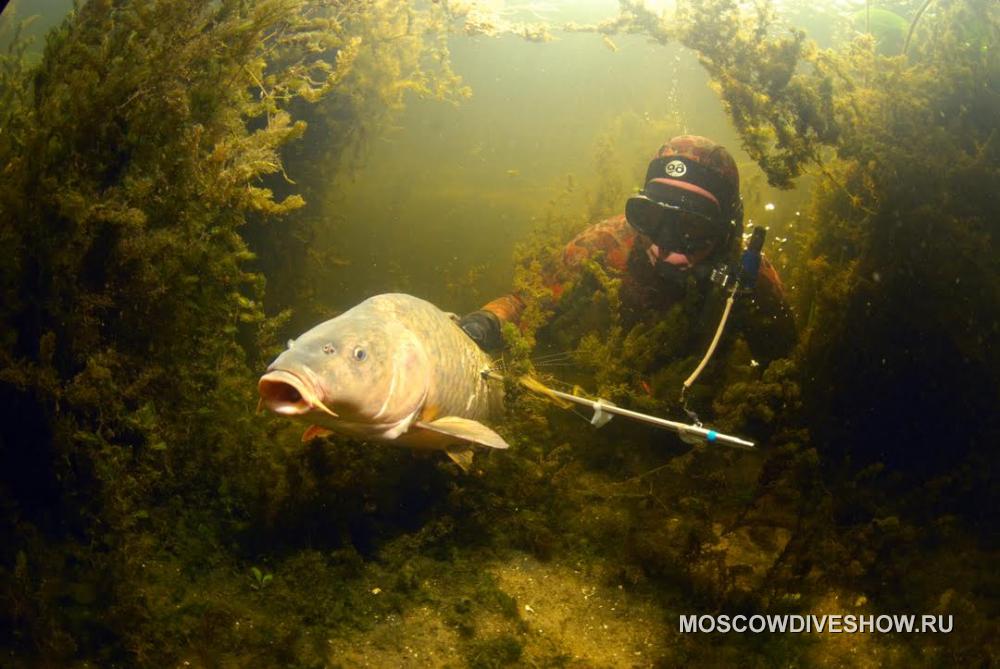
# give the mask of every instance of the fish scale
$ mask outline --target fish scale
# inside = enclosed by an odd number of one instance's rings
[[[490,361],[455,323],[451,318],[429,303],[407,296],[389,295],[376,298],[379,304],[384,302],[392,305],[392,314],[402,322],[409,325],[411,331],[419,333],[428,344],[428,355],[431,359],[431,368],[435,370],[431,396],[427,400],[449,415],[462,414],[467,417],[476,419],[487,417],[491,412],[490,399],[498,393],[492,392],[480,373],[490,367]],[[409,309],[399,309],[400,303],[407,305]],[[475,400],[469,405],[470,394]]]

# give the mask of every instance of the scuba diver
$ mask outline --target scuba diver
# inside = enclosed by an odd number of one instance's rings
[[[782,283],[774,267],[759,253],[765,230],[756,228],[748,250],[742,248],[743,211],[737,166],[729,151],[705,137],[686,135],[672,138],[659,149],[647,167],[644,189],[627,200],[624,213],[588,226],[565,246],[559,265],[543,271],[542,281],[549,290],[544,298],[558,319],[563,294],[585,274],[587,261],[597,262],[609,276],[622,280],[619,291],[621,321],[628,327],[692,297],[688,291],[698,291],[697,299],[704,305],[715,286],[721,286],[731,297],[721,320],[706,324],[700,330],[719,328],[703,366],[717,342],[737,296],[732,327],[745,338],[756,361],[768,361],[788,354],[796,340],[794,321],[786,302]],[[526,305],[522,295],[508,293],[461,318],[459,325],[484,351],[496,353],[503,347],[502,323],[518,324]]]

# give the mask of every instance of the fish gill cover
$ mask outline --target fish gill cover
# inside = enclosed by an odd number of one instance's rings
[[[17,39],[0,63],[0,291],[0,449],[0,651],[9,665],[196,666],[396,666],[419,654],[429,665],[544,666],[637,664],[984,665],[994,660],[996,487],[990,482],[997,440],[1000,180],[998,16],[995,3],[941,0],[892,9],[910,21],[901,53],[881,47],[870,33],[821,49],[764,3],[694,0],[665,15],[625,0],[616,18],[569,24],[535,10],[530,21],[446,2],[96,1],[81,3],[47,39],[40,62],[29,64]],[[471,92],[452,68],[448,41],[464,35],[519,37],[531,47],[577,32],[619,41],[633,33],[697,53],[749,156],[773,185],[813,184],[794,242],[781,252],[802,336],[792,356],[755,369],[743,342],[731,342],[693,397],[721,428],[753,435],[764,452],[753,456],[687,447],[618,423],[594,433],[511,386],[504,432],[512,448],[478,463],[480,475],[457,477],[450,464],[337,438],[300,444],[297,430],[254,415],[256,378],[287,336],[333,311],[316,286],[348,250],[322,246],[329,183],[352,172],[414,94],[459,104]],[[568,335],[574,374],[604,397],[649,411],[676,413],[675,391],[694,362],[686,345],[702,312],[685,302],[650,324],[622,320],[618,281],[592,262],[568,298],[570,314],[551,326],[539,276],[590,216],[615,212],[624,187],[604,172],[584,208],[573,180],[539,214],[541,225],[518,252],[514,286],[531,299],[521,332],[508,327],[508,369],[534,372],[535,336]],[[928,612],[956,616],[951,635],[715,637],[677,634],[676,613],[709,611],[819,613]]]

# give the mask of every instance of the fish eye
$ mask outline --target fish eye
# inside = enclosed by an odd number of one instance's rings
[[[358,361],[363,361],[366,359],[367,355],[366,351],[360,347],[355,347],[353,352],[354,358]]]

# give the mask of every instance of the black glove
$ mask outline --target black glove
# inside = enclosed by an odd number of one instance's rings
[[[498,352],[503,346],[503,340],[501,332],[500,319],[494,314],[485,310],[477,310],[466,315],[460,319],[459,325],[480,348],[487,352]]]

